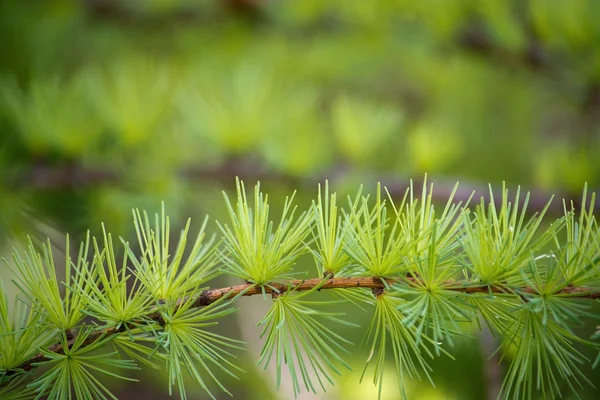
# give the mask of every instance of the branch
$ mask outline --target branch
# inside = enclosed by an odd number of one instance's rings
[[[236,176],[249,180],[265,180],[283,182],[291,182],[296,185],[311,184],[329,179],[332,185],[360,172],[339,164],[318,175],[301,179],[273,171],[259,162],[246,159],[230,159],[217,166],[186,166],[179,170],[179,177],[188,181],[207,180],[229,182]],[[15,177],[13,184],[16,188],[24,187],[40,190],[78,189],[100,185],[122,185],[126,180],[123,174],[112,168],[90,168],[76,164],[53,166],[40,164],[27,171],[23,171]],[[395,175],[388,175],[374,171],[361,173],[362,181],[380,182],[387,187],[392,196],[401,198],[409,186],[409,179]],[[467,182],[463,181],[455,195],[453,200],[466,202],[474,192],[473,200],[483,197],[486,202],[490,202],[490,193],[487,185],[477,182]],[[545,206],[553,193],[535,188],[527,188],[521,191],[530,193],[528,209],[533,212],[540,212]],[[571,199],[575,205],[581,204],[581,195],[558,189],[554,191],[556,199],[549,207],[548,212],[559,216],[564,212],[562,203],[559,199],[566,199],[568,207]],[[432,194],[435,201],[446,202],[452,192],[456,180],[446,180],[433,178],[428,180],[436,185]],[[494,201],[498,207],[503,197],[498,190],[494,190]],[[422,185],[422,180],[413,180],[416,188]],[[600,209],[600,195],[593,208]],[[524,202],[524,196],[520,201],[520,207]],[[589,192],[599,192],[591,188]]]
[[[380,295],[392,284],[403,284],[414,287],[424,285],[418,278],[408,277],[400,279],[386,279],[386,284],[378,277],[332,277],[328,278],[314,278],[303,280],[293,280],[286,283],[272,282],[262,286],[257,284],[249,283],[220,288],[204,290],[193,304],[193,307],[202,307],[207,306],[225,297],[250,296],[266,293],[275,297],[288,291],[299,291],[335,289],[350,289],[363,288],[372,289],[375,295]],[[536,290],[528,287],[513,289],[497,286],[488,286],[466,281],[457,281],[451,280],[444,283],[444,289],[466,294],[478,293],[508,295],[536,295]],[[600,289],[568,286],[553,294],[582,299],[600,299]],[[91,333],[84,342],[82,347],[90,345],[101,337],[108,335],[117,335],[128,330],[128,325],[122,325],[118,328],[110,328]],[[34,368],[34,364],[48,360],[43,354],[40,353],[12,370],[7,371],[5,375],[14,375],[18,370],[30,371]],[[147,317],[160,325],[165,325],[160,312],[156,311]],[[58,343],[48,348],[50,352],[64,354],[64,349],[62,343]],[[69,349],[75,342],[77,337],[72,337],[67,342]],[[182,304],[187,301],[190,297],[179,300],[178,305]]]

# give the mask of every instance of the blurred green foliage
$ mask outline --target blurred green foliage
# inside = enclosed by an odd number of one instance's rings
[[[78,234],[105,221],[114,233],[131,234],[130,210],[134,207],[156,210],[163,199],[174,216],[223,212],[219,192],[222,178],[232,190],[234,174],[284,178],[286,183],[273,183],[273,197],[304,181],[349,171],[347,181],[380,175],[423,177],[424,172],[477,182],[500,181],[577,194],[586,180],[592,188],[600,187],[600,4],[595,0],[445,0],[292,0],[280,1],[238,0],[109,0],[33,1],[7,0],[0,3],[0,240],[38,230],[41,222]]]

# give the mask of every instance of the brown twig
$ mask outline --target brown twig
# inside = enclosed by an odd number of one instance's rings
[[[274,298],[288,291],[306,291],[316,289],[342,289],[363,288],[372,289],[375,294],[381,294],[393,284],[402,284],[412,286],[422,286],[423,282],[419,278],[407,277],[401,279],[386,279],[385,283],[378,277],[328,277],[326,278],[314,278],[303,280],[294,280],[284,283],[272,282],[262,286],[252,283],[246,283],[222,288],[208,289],[203,291],[193,304],[194,308],[207,306],[225,297],[233,298],[237,296],[250,296],[262,294],[275,294]],[[532,288],[509,288],[498,286],[490,286],[464,281],[447,281],[443,285],[444,290],[467,294],[479,293],[505,295],[535,295],[536,291]],[[568,286],[553,294],[582,299],[600,299],[600,290],[589,288]],[[81,347],[84,347],[107,335],[116,335],[127,331],[127,326],[123,325],[118,328],[110,328],[89,334]],[[42,362],[48,359],[40,353],[7,373],[9,375],[14,375],[18,370],[30,371],[34,368],[36,363]],[[64,347],[62,343],[58,343],[48,348],[50,352],[64,354]],[[157,311],[147,317],[158,324],[163,316]],[[69,349],[75,342],[77,337],[71,337],[66,342]],[[186,298],[181,300],[178,304],[182,304],[190,299]]]

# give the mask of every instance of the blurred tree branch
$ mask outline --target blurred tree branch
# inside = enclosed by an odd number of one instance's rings
[[[213,166],[189,166],[181,169],[178,174],[182,179],[190,181],[218,181],[228,183],[238,175],[241,179],[288,182],[293,184],[308,185],[328,179],[334,185],[352,177],[357,177],[366,182],[380,182],[387,187],[393,197],[402,197],[409,186],[410,177],[403,177],[396,175],[382,173],[357,171],[340,164],[316,176],[301,178],[291,176],[268,169],[265,165],[253,160],[238,158],[233,158],[221,164]],[[126,178],[123,172],[108,168],[91,168],[72,163],[67,165],[54,166],[39,164],[28,170],[21,170],[12,184],[17,187],[25,187],[36,190],[50,190],[92,187],[96,185],[122,185]],[[542,210],[553,193],[557,199],[549,206],[549,212],[560,215],[564,211],[562,199],[566,200],[569,210],[571,200],[575,206],[581,203],[581,194],[568,192],[558,188],[551,192],[534,188],[525,188],[530,194],[528,209],[534,212]],[[485,202],[489,202],[490,194],[488,186],[478,182],[466,182],[462,181],[454,197],[455,201],[465,202],[472,196],[477,202],[482,196]],[[454,187],[456,179],[433,178],[428,181],[435,183],[434,200],[446,201]],[[501,196],[499,189],[493,190],[495,203],[500,206]],[[417,188],[422,185],[424,179],[412,179]],[[600,208],[600,197],[596,199],[595,208]],[[519,207],[523,206],[525,199],[521,198]]]

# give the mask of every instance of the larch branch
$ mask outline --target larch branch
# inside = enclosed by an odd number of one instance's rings
[[[284,283],[278,282],[272,282],[262,285],[254,283],[248,283],[221,288],[207,289],[202,292],[193,303],[193,307],[202,307],[207,306],[225,297],[233,298],[238,295],[245,296],[250,296],[262,294],[281,294],[290,291],[298,291],[338,289],[347,289],[366,288],[380,293],[394,284],[401,284],[413,287],[426,287],[426,283],[418,278],[411,277],[395,278],[396,279],[386,278],[384,283],[383,279],[375,277],[327,277],[298,280],[292,280]],[[466,294],[480,293],[502,295],[515,295],[519,296],[536,295],[537,291],[531,287],[517,288],[512,288],[500,286],[491,286],[465,281],[458,281],[450,280],[439,286],[445,290]],[[594,288],[568,286],[552,294],[581,299],[600,299],[600,289]],[[90,345],[100,338],[109,335],[117,335],[127,331],[127,326],[121,324],[120,328],[113,327],[89,334],[82,346]],[[32,370],[36,364],[47,360],[44,354],[40,353],[17,367],[6,372],[7,375],[14,375],[18,370],[28,371]],[[49,352],[64,354],[64,348],[62,343],[57,343],[49,348]],[[148,319],[160,324],[162,317],[158,310],[148,316]],[[77,337],[72,337],[66,342],[70,348],[75,342]],[[178,304],[182,304],[190,299],[189,297],[181,300]]]

